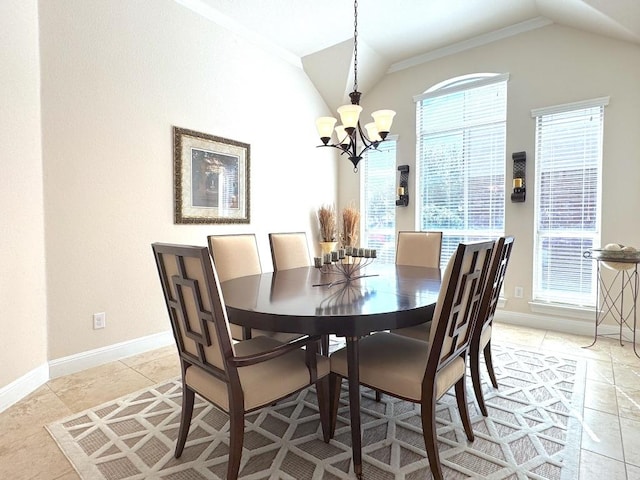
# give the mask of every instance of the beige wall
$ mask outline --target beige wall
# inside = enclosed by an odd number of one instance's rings
[[[508,198],[506,205],[506,233],[516,236],[515,248],[505,283],[506,311],[530,313],[533,236],[534,194],[534,122],[530,115],[532,109],[600,97],[610,96],[610,105],[605,109],[602,243],[616,242],[640,247],[640,223],[634,221],[640,202],[638,183],[640,176],[640,87],[640,46],[618,41],[560,26],[553,25],[387,75],[367,96],[366,103],[397,109],[392,132],[398,134],[397,163],[411,166],[410,187],[415,193],[415,105],[412,98],[438,83],[457,76],[479,72],[509,73],[507,125],[507,188],[511,187],[512,167],[511,153],[521,151],[527,152],[527,199],[525,203],[512,203]],[[358,176],[340,170],[340,198],[357,197]],[[415,198],[408,208],[398,209],[397,229],[414,229]],[[513,294],[515,285],[524,287],[525,299],[514,299]]]
[[[0,388],[46,363],[47,355],[46,334],[47,330],[46,313],[42,165],[40,129],[39,76],[37,0],[10,0],[0,2],[0,167],[0,218],[3,226],[0,235],[0,257],[3,263],[0,278]]]
[[[271,269],[267,232],[315,230],[315,207],[336,197],[335,158],[317,152],[314,119],[327,108],[302,70],[252,44],[170,0],[82,0],[44,1],[40,3],[42,73],[42,95],[49,333],[49,360],[57,359],[170,329],[150,245],[154,240],[205,245],[208,233],[255,232],[258,236],[264,270]],[[251,225],[173,225],[173,172],[172,129],[174,125],[251,144]],[[92,330],[92,313],[105,311],[107,316],[106,330]]]

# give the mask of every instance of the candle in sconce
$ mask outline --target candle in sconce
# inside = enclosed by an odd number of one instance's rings
[[[345,254],[349,256],[353,254],[352,249],[352,247],[350,246],[346,246],[345,249]]]
[[[377,258],[377,253],[376,249],[372,249],[371,252],[371,258]]]
[[[336,262],[338,259],[338,252],[336,251],[332,251],[331,254],[331,258],[332,262]]]
[[[339,249],[338,251],[338,255],[339,259],[344,259],[345,257],[345,249]]]
[[[360,257],[364,257],[364,248],[358,248],[358,256]]]
[[[324,254],[324,264],[331,264],[331,253],[326,253],[328,254]]]
[[[322,263],[323,259],[320,257],[314,257],[314,265],[316,268],[320,268],[322,267]]]
[[[364,257],[367,258],[371,258],[371,250],[369,249],[365,249],[364,252]]]

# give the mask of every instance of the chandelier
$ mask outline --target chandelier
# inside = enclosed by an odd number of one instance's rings
[[[333,117],[321,117],[316,120],[316,127],[322,143],[319,147],[332,147],[341,150],[341,155],[347,154],[354,167],[354,172],[358,172],[358,165],[364,153],[371,148],[376,149],[381,142],[387,137],[396,112],[392,110],[379,110],[372,113],[373,121],[364,125],[364,129],[360,126],[359,117],[363,107],[359,106],[361,93],[358,89],[357,73],[358,69],[358,30],[357,13],[358,1],[354,0],[354,83],[353,90],[349,95],[352,104],[342,105],[337,110],[343,124],[336,126],[337,119]],[[335,129],[337,143],[329,143]]]

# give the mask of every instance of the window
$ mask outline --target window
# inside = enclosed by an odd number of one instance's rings
[[[596,306],[596,278],[594,261],[582,257],[584,252],[600,244],[602,147],[603,133],[604,107],[608,102],[607,97],[595,100],[535,110],[531,113],[536,123],[536,177],[533,300],[538,301],[568,304],[578,306]]]
[[[371,149],[366,152],[361,171],[361,190],[363,197],[361,203],[363,214],[361,220],[362,224],[360,244],[377,250],[378,262],[389,263],[395,263],[395,220],[396,208],[395,204],[396,169],[396,139],[392,138],[379,144],[378,150]]]
[[[504,234],[506,109],[507,82],[509,75],[489,74],[477,74],[457,78],[435,86],[424,94],[415,98],[417,104],[418,198],[418,224],[420,230],[439,230],[443,232],[442,263],[444,267],[460,242],[499,237]]]

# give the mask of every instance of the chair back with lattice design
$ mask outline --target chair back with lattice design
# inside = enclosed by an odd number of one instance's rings
[[[433,318],[430,334],[430,348],[425,381],[433,381],[438,372],[457,358],[466,356],[485,285],[493,250],[495,245],[493,241],[460,243],[449,261],[444,273],[442,283]]]
[[[496,242],[487,280],[487,287],[483,296],[478,315],[475,335],[481,335],[483,329],[490,325],[493,319],[496,310],[514,243],[514,237],[508,236],[506,237],[500,237]]]
[[[396,264],[401,265],[440,268],[441,255],[442,237],[442,231],[399,231],[396,249]]]
[[[304,232],[290,232],[285,233],[269,233],[269,239],[274,271],[310,266],[312,265],[306,233]]]
[[[204,247],[154,243],[152,246],[170,320],[184,372],[189,365],[196,365],[225,382],[229,382],[227,371],[228,364],[226,360],[234,356],[234,351],[231,341],[228,321],[216,273],[211,263],[208,249]]]

